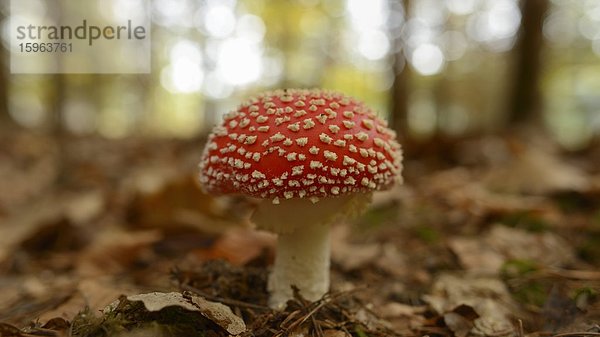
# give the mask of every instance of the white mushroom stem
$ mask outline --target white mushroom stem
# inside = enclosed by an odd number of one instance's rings
[[[267,201],[261,202],[250,219],[260,228],[279,234],[275,263],[269,279],[268,288],[270,292],[270,307],[282,310],[288,300],[293,298],[292,286],[296,286],[304,298],[313,301],[322,297],[329,289],[330,241],[330,227],[332,223],[338,220],[355,216],[361,213],[371,200],[371,193],[357,193],[337,197],[323,198],[316,203],[306,198],[282,200],[277,204]]]
[[[270,301],[270,306],[278,309],[284,307],[287,300],[294,297],[291,285],[296,286],[303,297],[311,301],[315,301],[322,297],[329,289],[330,245],[330,224],[315,224],[297,230],[291,233],[284,233],[279,235],[277,246],[277,253],[273,269],[269,279],[268,288],[271,294]]]

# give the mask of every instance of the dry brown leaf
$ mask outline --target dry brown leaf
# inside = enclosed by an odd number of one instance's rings
[[[191,299],[192,303],[196,306],[205,317],[214,322],[223,328],[229,333],[233,335],[238,335],[245,331],[246,327],[244,321],[233,313],[229,307],[223,304],[206,300],[204,298],[197,296],[192,296]]]
[[[89,192],[66,195],[50,195],[22,209],[4,223],[0,228],[0,263],[9,257],[17,248],[21,244],[26,240],[35,240],[35,234],[41,230],[44,226],[56,224],[62,220],[67,221],[69,225],[77,226],[81,225],[99,215],[104,206],[104,201],[101,193],[93,191]]]
[[[340,226],[342,225],[332,227],[332,260],[337,263],[346,271],[355,270],[375,261],[381,255],[382,251],[381,245],[377,243],[368,243],[362,244],[350,243],[349,240],[350,231],[348,226]]]
[[[168,293],[154,292],[144,294],[132,295],[127,297],[127,301],[141,301],[147,310],[153,312],[159,311],[167,307],[178,306],[193,312],[199,312],[203,316],[223,328],[231,335],[238,335],[245,331],[246,327],[244,321],[233,313],[229,307],[220,303],[208,301],[201,297],[192,295],[186,296],[180,293],[174,292]]]
[[[480,316],[473,321],[473,327],[469,332],[485,336],[508,335],[515,333],[511,320],[512,315],[517,312],[517,307],[503,282],[496,278],[471,275],[465,275],[441,274],[432,286],[431,294],[422,297],[438,314],[443,315],[462,305],[466,305],[472,308]],[[461,324],[455,320],[455,324]]]
[[[396,332],[404,331],[408,332],[424,325],[425,321],[425,313],[427,310],[427,306],[413,306],[395,302],[389,302],[380,306],[376,306],[374,309],[378,316],[388,321]]]
[[[405,277],[409,273],[413,273],[421,277],[421,271],[417,269],[412,269],[408,268],[405,255],[399,250],[397,246],[391,243],[384,243],[381,247],[381,255],[375,262],[376,266],[385,271],[394,277],[401,278]]]
[[[178,306],[190,311],[199,311],[197,307],[184,298],[182,294],[177,292],[164,293],[160,292],[154,292],[150,293],[139,294],[127,296],[127,300],[133,302],[137,301],[141,301],[146,309],[151,312],[156,312],[161,310],[167,307],[174,306]]]
[[[12,325],[5,323],[0,323],[0,336],[5,337],[22,337],[23,335],[20,329]]]
[[[18,324],[23,324],[35,319],[38,315],[64,303],[75,293],[75,281],[71,278],[67,276],[58,276],[48,279],[46,277],[35,275],[29,275],[17,277],[4,277],[0,278],[0,288],[2,288],[2,293],[0,296],[0,315],[3,321]]]
[[[80,311],[87,307],[92,312],[98,312],[112,302],[121,295],[134,292],[134,286],[120,284],[114,280],[109,278],[88,278],[80,281],[76,288],[76,293],[71,296],[65,303],[53,309],[42,314],[39,318],[40,321],[45,322],[57,317],[63,318],[69,320],[73,319]]]
[[[62,202],[53,196],[49,196],[28,207],[28,209],[24,209],[5,221],[0,228],[0,263],[12,254],[17,246],[24,240],[45,224],[59,219],[63,215],[61,207]]]
[[[444,322],[449,329],[453,332],[456,337],[466,337],[474,326],[473,321],[466,318],[452,311],[444,314],[443,316]]]
[[[536,261],[546,266],[559,266],[567,264],[571,262],[575,259],[575,254],[570,244],[556,234],[549,232],[537,233],[533,233],[520,229],[507,227],[500,225],[495,225],[490,231],[485,240],[493,249],[499,252],[508,259],[526,259]]]
[[[542,212],[546,211],[547,207],[542,198],[537,197],[495,193],[481,183],[479,176],[464,168],[455,168],[434,174],[426,180],[428,181],[423,187],[425,195],[431,198],[439,199],[440,198],[445,201],[453,208],[457,208],[470,213],[481,216],[491,213],[508,213],[522,211],[535,211]]]
[[[224,259],[235,265],[243,265],[257,257],[266,249],[273,250],[276,242],[276,236],[271,233],[244,228],[234,228],[227,231],[212,245],[207,249],[196,252],[203,259]]]
[[[0,153],[0,180],[2,184],[2,193],[0,193],[0,209],[4,210],[9,214],[16,214],[28,204],[35,200],[49,188],[54,183],[58,173],[57,156],[57,150],[55,142],[48,141],[46,137],[31,133],[19,132],[0,139],[1,144]]]
[[[200,230],[211,233],[218,233],[235,226],[248,225],[249,211],[250,204],[234,197],[216,197],[202,192],[196,182],[196,178],[191,175],[177,176],[176,172],[152,171],[148,169],[141,174],[144,178],[136,178],[134,197],[128,208],[128,217],[130,222],[139,227],[148,228],[170,228],[178,226],[194,227]]]
[[[506,260],[500,253],[493,250],[485,241],[478,238],[472,238],[459,236],[448,240],[448,244],[450,248],[457,256],[462,267],[467,270],[485,274],[497,274]]]
[[[376,311],[380,317],[385,318],[390,318],[401,317],[405,316],[408,317],[415,316],[419,316],[426,311],[426,306],[414,306],[400,303],[396,302],[390,302],[376,309]]]
[[[136,231],[125,231],[119,228],[113,227],[109,227],[96,234],[95,239],[92,244],[77,256],[77,273],[81,276],[86,277],[100,276],[110,274],[115,274],[121,271],[128,269],[142,251],[150,248],[150,245],[158,241],[162,238],[162,234],[156,230]]]
[[[484,177],[485,184],[492,190],[510,193],[521,193],[542,195],[559,191],[580,191],[586,189],[588,185],[588,177],[582,170],[561,160],[555,155],[543,149],[527,146],[523,150],[516,153],[512,159],[504,165],[492,168]]]
[[[533,233],[520,229],[512,228],[501,225],[495,225],[482,237],[457,237],[449,239],[449,246],[458,257],[462,266],[469,271],[488,274],[497,274],[504,263],[508,260],[516,259],[533,260],[545,266],[561,266],[574,261],[575,255],[570,245],[561,238],[551,232]]]

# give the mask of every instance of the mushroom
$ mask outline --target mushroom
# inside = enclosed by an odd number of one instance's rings
[[[250,219],[259,227],[279,234],[275,261],[268,283],[271,308],[282,308],[293,295],[294,285],[305,299],[316,301],[329,290],[330,226],[335,221],[360,214],[370,202],[373,191],[387,189],[395,183],[401,183],[402,155],[400,146],[395,139],[395,133],[363,103],[340,93],[315,89],[289,89],[266,92],[242,104],[237,110],[227,113],[222,124],[215,127],[210,135],[200,163],[200,184],[205,191],[217,194],[241,194],[262,199]]]

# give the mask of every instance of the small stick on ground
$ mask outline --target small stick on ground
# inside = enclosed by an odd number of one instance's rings
[[[305,322],[326,305],[338,299],[349,295],[360,290],[362,290],[366,287],[360,287],[347,291],[341,292],[334,294],[327,294],[323,296],[323,298],[318,301],[311,303],[306,309],[312,306],[315,306],[308,313],[297,319],[292,322],[289,326],[285,327],[273,337],[279,337],[292,330],[298,327]]]
[[[180,287],[184,290],[190,291],[195,293],[211,301],[216,301],[228,305],[253,309],[267,311],[272,311],[272,309],[268,307],[231,299],[222,298],[217,296],[213,296],[205,293],[198,289],[192,286],[181,284]]]
[[[518,337],[524,337],[524,333],[523,322],[521,319],[518,319]]]
[[[600,336],[600,333],[596,332],[567,332],[569,333],[565,333],[555,334],[551,336],[553,337],[565,337],[584,336]]]

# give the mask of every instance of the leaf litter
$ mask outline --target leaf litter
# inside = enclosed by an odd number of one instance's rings
[[[52,185],[60,160],[43,135],[14,135],[14,141],[2,142],[1,178],[10,183],[11,192],[0,197],[0,329],[0,336],[326,336],[330,337],[353,336],[580,336],[600,334],[600,276],[596,270],[600,260],[600,175],[595,157],[581,153],[567,157],[555,151],[503,139],[473,138],[429,146],[407,145],[406,185],[376,196],[372,209],[352,224],[334,226],[332,249],[332,290],[319,301],[309,303],[298,294],[279,312],[267,307],[266,279],[274,256],[274,236],[248,229],[247,215],[254,205],[252,200],[207,196],[194,183],[194,170],[203,140],[178,141],[74,139],[68,146],[70,175],[58,185]],[[488,155],[490,147],[505,149],[494,157]],[[417,158],[410,149],[422,151]]]

